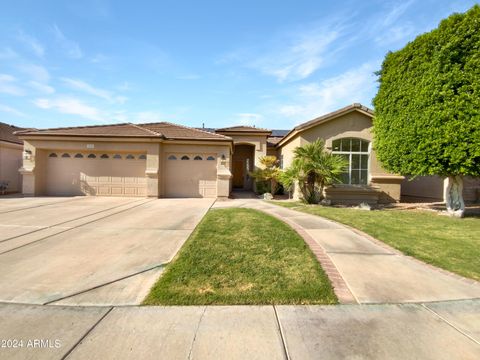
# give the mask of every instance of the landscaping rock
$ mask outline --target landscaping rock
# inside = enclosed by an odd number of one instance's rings
[[[270,193],[264,193],[263,195],[263,199],[266,200],[273,200],[273,195]]]
[[[372,210],[372,206],[367,203],[364,202],[359,205],[358,209],[362,210],[366,210],[368,211]]]
[[[329,199],[323,199],[320,201],[320,205],[327,206],[331,206],[332,204],[331,200]]]

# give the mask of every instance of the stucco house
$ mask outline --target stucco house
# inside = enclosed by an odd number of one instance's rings
[[[372,145],[372,110],[360,104],[354,104],[301,124],[290,130],[269,130],[246,126],[237,126],[218,129],[198,129],[164,122],[147,124],[120,124],[20,131],[16,134],[24,141],[24,158],[21,170],[23,177],[23,194],[28,195],[76,195],[227,198],[233,189],[252,190],[255,184],[248,173],[259,165],[259,158],[265,155],[276,155],[280,161],[281,167],[286,168],[292,163],[294,148],[320,138],[324,140],[327,149],[346,158],[350,165],[343,177],[343,183],[328,187],[325,194],[333,203],[376,202],[394,202],[400,200],[403,176],[387,173],[377,160]]]
[[[15,126],[0,122],[0,184],[6,184],[6,188],[5,193],[11,193],[20,192],[22,187],[21,175],[18,170],[22,165],[22,161],[23,141],[18,138],[14,133],[23,129]]]

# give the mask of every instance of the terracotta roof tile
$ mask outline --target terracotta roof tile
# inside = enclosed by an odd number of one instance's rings
[[[24,130],[24,129],[15,126],[0,122],[0,141],[2,141],[19,144],[23,144],[23,141],[19,139],[15,134],[14,136],[14,132]]]
[[[260,128],[248,126],[231,126],[233,127],[229,127],[216,129],[216,132],[252,132],[267,133],[271,133],[271,130]]]
[[[111,136],[120,137],[154,137],[172,139],[188,139],[211,140],[231,140],[230,138],[222,135],[183,126],[165,122],[158,123],[136,124],[129,123],[104,125],[73,127],[42,129],[31,129],[23,132],[18,135],[54,135],[77,136],[102,136],[107,137]]]
[[[188,139],[223,140],[230,140],[230,138],[223,135],[218,134],[207,131],[166,122],[161,122],[159,123],[139,124],[137,125],[141,127],[161,134],[167,138],[174,139]]]

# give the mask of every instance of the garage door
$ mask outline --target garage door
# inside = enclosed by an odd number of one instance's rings
[[[89,153],[48,151],[47,156],[45,186],[48,195],[87,195],[110,196],[146,196],[146,180],[145,176],[146,164],[146,154]]]
[[[213,154],[195,154],[173,153],[167,153],[165,163],[165,196],[170,197],[216,197],[217,178],[216,156]]]

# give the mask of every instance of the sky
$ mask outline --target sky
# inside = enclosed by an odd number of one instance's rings
[[[141,1],[106,0],[58,1],[16,1],[3,1],[0,14],[0,121],[23,127],[45,128],[131,122],[136,123],[167,121],[195,127],[221,127],[237,125],[249,125],[273,129],[286,129],[355,102],[370,106],[377,89],[375,71],[379,70],[385,53],[399,49],[420,34],[435,28],[442,19],[454,12],[464,12],[478,2],[464,0],[342,1],[297,0],[187,1]]]

